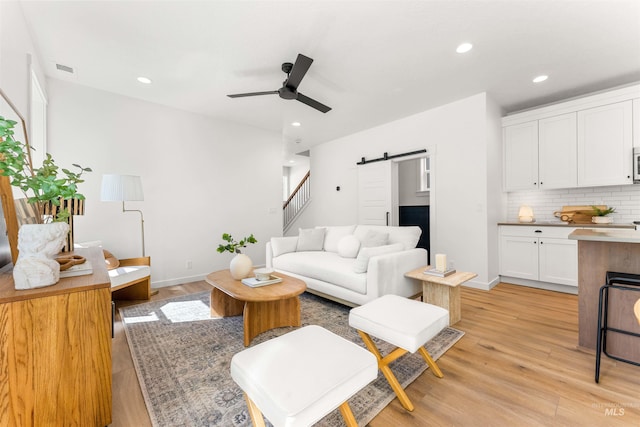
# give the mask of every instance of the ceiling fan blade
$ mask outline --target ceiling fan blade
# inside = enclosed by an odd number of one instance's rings
[[[322,113],[326,113],[331,110],[331,107],[329,107],[317,101],[306,96],[299,92],[297,94],[297,100],[305,104],[322,112]]]
[[[226,95],[231,98],[245,97],[254,96],[267,95],[274,94],[278,94],[277,90],[273,91],[258,92],[248,93],[234,94]]]
[[[298,54],[298,56],[293,67],[285,84],[286,86],[295,90],[298,86],[310,67],[313,61],[314,60],[301,54]]]

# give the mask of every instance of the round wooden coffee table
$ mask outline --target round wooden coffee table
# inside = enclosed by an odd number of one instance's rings
[[[206,282],[213,286],[210,303],[212,317],[225,317],[243,315],[244,333],[244,345],[248,346],[253,338],[261,333],[274,328],[288,326],[301,326],[299,295],[306,290],[306,284],[301,280],[279,273],[274,275],[283,279],[280,283],[254,288],[245,285],[240,281],[232,278],[229,270],[221,270],[206,275]]]

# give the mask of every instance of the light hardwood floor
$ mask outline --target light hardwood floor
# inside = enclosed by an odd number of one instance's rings
[[[368,425],[372,427],[410,426],[640,426],[640,367],[603,358],[600,383],[594,383],[594,353],[577,348],[577,296],[500,283],[491,292],[462,288],[462,320],[453,326],[465,332],[465,336],[437,362],[445,376],[440,380],[427,371],[406,389],[416,408],[412,413],[405,411],[396,399]],[[122,326],[118,317],[113,345],[113,427],[143,427],[151,425],[138,383]],[[204,281],[161,289],[152,299],[159,299],[211,289]]]

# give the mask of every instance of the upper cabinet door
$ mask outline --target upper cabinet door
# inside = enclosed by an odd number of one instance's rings
[[[539,189],[569,188],[577,186],[577,142],[576,113],[570,113],[539,120],[539,155]]]
[[[532,190],[538,188],[538,120],[516,125],[503,127],[504,155],[504,187],[505,191]]]
[[[633,183],[632,174],[632,152],[633,148],[632,133],[632,101],[630,100],[581,111],[577,112],[578,150],[578,186],[596,186],[629,184]]]

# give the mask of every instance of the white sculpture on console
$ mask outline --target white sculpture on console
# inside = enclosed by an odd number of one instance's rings
[[[13,271],[15,289],[20,290],[49,286],[59,282],[60,264],[54,259],[64,245],[69,228],[68,224],[60,222],[45,224],[25,224],[20,227],[18,237],[18,244],[19,256]]]

